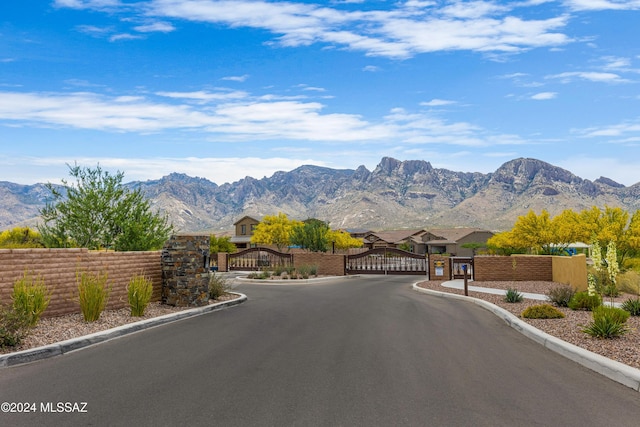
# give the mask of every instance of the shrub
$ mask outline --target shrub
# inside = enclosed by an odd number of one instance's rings
[[[504,300],[505,301],[509,303],[517,303],[522,301],[523,299],[523,295],[517,291],[517,289],[508,288],[506,292]]]
[[[568,307],[573,310],[584,310],[591,311],[602,304],[602,300],[600,296],[596,294],[590,295],[585,291],[581,292],[576,292],[569,302]]]
[[[79,294],[78,299],[83,316],[86,322],[91,322],[98,320],[108,301],[110,290],[107,286],[107,281],[108,277],[106,273],[100,274],[96,274],[83,271],[76,273],[76,278],[78,285],[78,290]]]
[[[317,276],[318,272],[318,265],[314,264],[309,267],[309,271],[311,276]]]
[[[629,313],[621,309],[614,307],[609,307],[599,306],[593,310],[593,321],[582,331],[596,338],[613,338],[621,336],[628,332],[628,328],[625,323],[629,316]]]
[[[277,277],[282,275],[285,271],[284,265],[278,264],[274,266],[274,270],[273,275]]]
[[[636,271],[630,270],[617,276],[617,283],[620,290],[627,293],[635,295],[640,295],[640,274]]]
[[[546,295],[548,299],[556,305],[560,307],[567,307],[571,299],[575,293],[575,289],[568,285],[564,285],[555,287],[547,291]]]
[[[51,296],[44,283],[44,279],[39,275],[35,277],[25,271],[24,275],[15,282],[12,295],[13,305],[14,310],[25,315],[28,320],[30,327],[34,327],[49,304]]]
[[[131,311],[131,317],[142,317],[151,299],[153,291],[153,284],[152,280],[140,274],[141,275],[135,275],[130,279],[127,290],[128,290],[128,300]]]
[[[228,292],[230,288],[227,278],[222,276],[214,273],[209,275],[209,295],[210,299],[217,299],[221,296]]]
[[[522,318],[537,319],[551,319],[564,318],[565,316],[561,311],[554,307],[548,304],[537,305],[531,306],[524,310],[521,314]]]
[[[621,306],[625,311],[629,312],[631,316],[640,316],[640,298],[629,298],[623,302]]]
[[[5,307],[0,304],[0,348],[10,347],[14,347],[20,344],[21,340],[28,334],[30,321],[30,317],[24,311],[17,311],[11,307]]]
[[[302,279],[308,279],[311,271],[311,266],[309,265],[304,264],[297,267],[296,268],[298,275],[302,277]]]

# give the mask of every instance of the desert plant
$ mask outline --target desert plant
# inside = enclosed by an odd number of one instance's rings
[[[623,292],[635,295],[640,295],[640,273],[633,270],[629,270],[624,273],[620,274],[617,279],[618,288]]]
[[[310,274],[311,269],[309,265],[303,264],[296,267],[296,268],[298,275],[302,277],[304,279],[308,279]]]
[[[35,326],[39,320],[42,314],[48,306],[51,298],[51,294],[46,287],[44,283],[44,279],[39,275],[34,277],[33,275],[25,271],[24,275],[14,283],[13,292],[11,297],[13,302],[13,307],[15,311],[23,313],[28,318],[30,328]]]
[[[143,316],[146,309],[151,299],[153,291],[153,281],[141,274],[139,275],[135,275],[130,279],[127,290],[128,290],[128,300],[131,311],[131,317],[138,317]]]
[[[629,298],[623,302],[621,306],[621,308],[630,313],[631,316],[640,316],[640,298]]]
[[[295,267],[293,265],[289,265],[285,267],[285,270],[289,276],[292,276],[295,271]]]
[[[311,276],[317,276],[318,272],[318,266],[319,265],[313,264],[309,266],[309,272]]]
[[[0,305],[0,348],[10,347],[14,347],[20,344],[21,340],[28,334],[29,329],[30,317],[24,311],[17,311],[11,307],[7,307]]]
[[[107,273],[92,273],[84,271],[80,271],[76,273],[76,279],[78,286],[78,299],[83,316],[86,322],[92,322],[98,320],[108,301],[110,290],[107,286],[107,282],[108,278]]]
[[[521,314],[522,318],[537,319],[550,319],[565,318],[564,314],[556,308],[548,304],[537,305],[531,306],[524,310]]]
[[[628,328],[625,324],[630,314],[624,310],[614,307],[599,306],[593,310],[593,320],[582,331],[596,338],[613,338],[621,336],[628,332]]]
[[[602,298],[598,294],[590,295],[585,291],[581,292],[576,292],[569,302],[568,307],[573,310],[584,310],[591,311],[602,304]]]
[[[517,291],[517,289],[508,288],[505,295],[504,301],[510,303],[518,303],[522,301],[523,299],[523,295]]]
[[[560,307],[567,307],[569,302],[575,293],[575,289],[568,285],[561,285],[548,290],[546,293],[547,298],[556,305]]]
[[[217,299],[229,291],[230,285],[226,277],[215,273],[209,274],[209,295],[210,299]]]
[[[274,266],[274,268],[273,275],[277,277],[282,275],[285,271],[284,265],[278,264]]]

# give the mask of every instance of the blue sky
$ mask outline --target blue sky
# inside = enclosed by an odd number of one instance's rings
[[[435,167],[468,172],[492,172],[506,161],[520,157],[538,158],[592,180],[604,175],[628,186],[640,182],[640,0],[494,1],[344,1],[82,0],[25,0],[0,2],[0,180],[20,183],[55,182],[68,176],[67,162],[125,172],[125,181],[156,179],[175,171],[205,178],[220,184],[251,176],[258,178],[305,164],[354,169],[361,164],[372,170],[384,155],[404,160],[426,159]]]

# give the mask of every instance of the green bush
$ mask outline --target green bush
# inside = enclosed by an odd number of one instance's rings
[[[107,286],[108,277],[106,273],[96,274],[83,271],[76,273],[76,279],[78,286],[78,299],[84,319],[88,322],[93,322],[98,320],[108,301],[110,290]]]
[[[554,307],[548,304],[537,305],[531,306],[524,310],[521,314],[522,318],[537,319],[551,319],[564,318],[565,316],[561,311]]]
[[[303,279],[308,279],[310,275],[312,270],[312,266],[304,264],[297,266],[296,270],[299,276]]]
[[[573,310],[584,310],[591,311],[602,304],[602,300],[600,296],[596,294],[590,295],[585,291],[581,292],[576,292],[569,302],[567,306]]]
[[[563,285],[552,288],[545,293],[547,297],[551,302],[560,307],[567,307],[571,299],[574,295],[576,291],[571,286],[567,285]]]
[[[151,299],[153,291],[153,284],[152,280],[140,274],[141,275],[135,275],[130,279],[127,290],[128,290],[128,300],[131,311],[131,317],[142,317]]]
[[[613,338],[621,336],[628,332],[628,328],[625,324],[630,314],[620,308],[600,306],[595,308],[592,315],[594,320],[582,331],[596,338]]]
[[[49,304],[51,296],[44,283],[44,279],[39,275],[34,277],[26,271],[23,276],[17,280],[14,284],[12,296],[14,310],[25,315],[29,322],[29,327],[34,327]]]
[[[209,277],[209,295],[210,299],[217,299],[229,291],[230,285],[226,277],[222,276],[218,274],[212,273]]]
[[[13,347],[19,345],[23,338],[27,336],[29,330],[30,318],[24,311],[17,311],[11,307],[5,307],[0,304],[0,348]]]
[[[623,302],[621,306],[625,311],[629,312],[631,316],[640,316],[640,298],[629,298]]]
[[[509,303],[517,303],[522,301],[523,299],[523,295],[517,291],[517,289],[508,288],[506,292],[504,300],[505,301]]]
[[[309,272],[311,276],[317,276],[318,272],[318,265],[314,264],[309,266]]]

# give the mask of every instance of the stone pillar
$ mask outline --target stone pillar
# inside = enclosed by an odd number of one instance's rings
[[[162,251],[162,304],[184,307],[191,306],[203,306],[208,304],[209,296],[209,257],[210,239],[209,235],[203,236],[173,235],[165,244]]]

